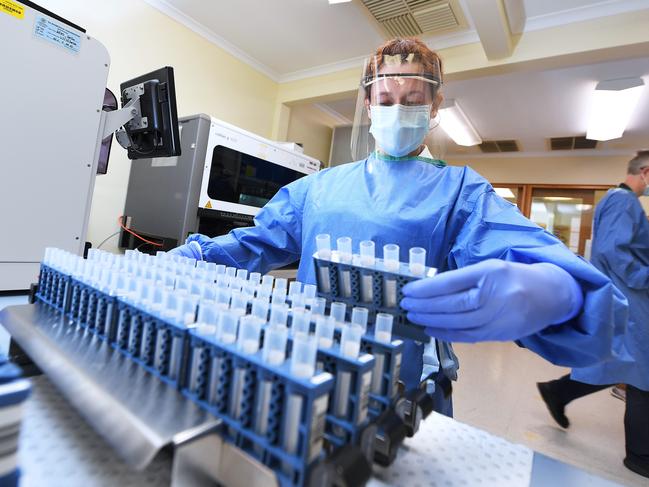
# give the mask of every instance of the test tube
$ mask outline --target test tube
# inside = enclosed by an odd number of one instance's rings
[[[261,323],[266,323],[268,319],[268,314],[269,304],[267,300],[262,298],[254,298],[252,301],[252,316],[256,317]]]
[[[315,298],[314,298],[312,303],[311,306],[312,315],[323,315],[324,317],[326,306],[326,298],[317,297]]]
[[[275,278],[274,290],[282,290],[285,295],[287,291],[288,281],[286,278]]]
[[[384,256],[384,266],[388,271],[395,272],[399,270],[399,246],[395,244],[387,244],[383,246]]]
[[[338,323],[344,323],[346,314],[346,304],[341,302],[332,302],[330,309],[330,316]]]
[[[360,242],[359,246],[360,250],[360,262],[361,266],[367,269],[373,269],[375,266],[375,245],[373,241],[369,240],[365,240]],[[361,300],[364,302],[373,302],[373,275],[369,272],[361,272]]]
[[[217,295],[217,288],[213,285],[209,284],[202,287],[202,291],[200,297],[202,301],[212,302],[216,303]]]
[[[375,340],[381,342],[386,343],[390,343],[392,339],[393,316],[389,314],[385,313],[377,313],[374,330],[374,336]]]
[[[247,269],[237,269],[236,274],[235,273],[236,278],[240,279],[244,281],[248,279],[248,273]]]
[[[300,293],[292,296],[291,305],[292,309],[306,309],[305,298],[304,294]]]
[[[196,324],[196,333],[204,337],[215,337],[218,320],[219,312],[219,307],[214,303],[201,302],[198,312],[198,316]],[[197,344],[192,349],[192,356],[189,374],[188,387],[190,391],[195,393],[198,388],[198,381],[201,371],[201,363],[206,360],[204,353],[204,347]]]
[[[316,321],[316,325],[315,334],[318,341],[318,348],[331,348],[333,345],[333,340],[335,328],[335,323],[330,317],[322,316],[317,316]]]
[[[260,338],[261,322],[252,315],[248,315],[240,318],[239,330],[237,344],[238,350],[245,354],[252,355],[258,351]]]
[[[409,269],[411,273],[417,276],[423,276],[425,272],[426,249],[420,247],[412,247],[409,251]]]
[[[316,245],[318,258],[325,260],[331,260],[331,238],[329,234],[319,234],[315,236],[316,240]]]
[[[312,284],[304,284],[303,294],[305,298],[305,304],[310,305],[312,304],[313,300],[316,296],[317,290],[317,286],[316,286]]]
[[[338,255],[340,262],[347,264],[351,263],[352,257],[352,239],[349,237],[341,237],[336,240],[337,245],[337,249]]]
[[[223,288],[218,288],[216,300],[219,304],[229,307],[231,295],[229,288],[225,288],[221,287]]]
[[[364,334],[366,332],[369,313],[369,309],[362,307],[354,307],[352,310],[351,323],[361,326]]]
[[[306,380],[310,379],[315,373],[315,363],[317,351],[317,342],[315,336],[300,334],[293,338],[290,372],[294,377]],[[295,454],[298,446],[300,421],[302,416],[303,396],[297,393],[289,394],[283,428],[284,433],[283,442],[283,449],[290,454]]]
[[[362,327],[352,323],[343,325],[341,336],[340,351],[343,356],[350,359],[357,359],[359,354],[361,338],[363,333]]]
[[[285,326],[271,325],[265,329],[264,338],[264,345],[262,349],[262,360],[266,363],[273,366],[279,366],[284,362],[286,354],[286,347],[288,332],[287,328]]]
[[[217,337],[219,341],[225,344],[233,344],[236,340],[239,316],[237,313],[230,310],[222,310],[219,316],[219,319],[217,327]]]
[[[310,331],[311,315],[311,311],[302,309],[294,309],[293,313],[291,329],[291,336],[295,336],[301,333],[308,335]]]
[[[286,327],[287,323],[288,310],[288,306],[284,304],[271,304],[270,321],[270,325],[280,325]]]
[[[242,353],[251,355],[257,353],[259,346],[261,323],[254,317],[249,315],[241,318],[239,329],[239,336],[237,342],[237,349]],[[235,367],[231,389],[229,409],[229,415],[237,421],[241,413],[243,391],[246,380],[247,369],[244,366]]]
[[[217,326],[220,310],[221,310],[216,303],[211,303],[202,301],[199,306],[197,319],[196,322],[196,331],[199,335],[208,337],[215,336],[217,330]]]
[[[337,248],[339,259],[342,264],[351,264],[352,260],[352,240],[348,237],[341,237],[337,239]],[[340,288],[342,296],[346,298],[351,297],[352,290],[351,285],[351,271],[347,268],[339,268]]]
[[[251,272],[249,275],[248,280],[256,285],[257,285],[260,283],[261,277],[261,273],[257,272]]]
[[[239,314],[245,315],[247,310],[247,297],[240,291],[232,290],[231,297],[231,306],[230,306],[232,310],[238,310]]]
[[[262,287],[273,289],[274,277],[271,275],[264,275],[262,278]]]
[[[302,292],[302,283],[298,281],[293,281],[289,283],[289,286],[288,294],[291,299],[294,295],[303,293]]]
[[[375,243],[370,240],[364,240],[360,242],[359,246],[361,261],[361,266],[368,268],[373,268],[375,264]]]
[[[375,360],[371,383],[371,392],[378,395],[383,395],[384,387],[385,354],[375,351],[373,353]],[[374,332],[374,337],[376,341],[387,343],[391,343],[391,334],[393,322],[393,316],[385,313],[378,313],[376,317]]]
[[[264,336],[264,344],[262,350],[262,360],[266,363],[272,366],[280,366],[285,360],[287,337],[287,329],[283,326],[270,326],[266,328]],[[255,422],[254,427],[257,434],[264,436],[268,429],[271,396],[272,390],[272,380],[262,380],[258,382],[257,398],[255,408]]]
[[[391,272],[397,272],[399,269],[399,246],[395,244],[388,244],[384,246],[384,263],[385,269]],[[387,278],[384,280],[383,293],[383,305],[387,307],[397,307],[397,284],[396,279],[391,278]]]
[[[334,414],[340,418],[346,419],[349,411],[349,397],[351,385],[351,372],[347,371],[339,370],[336,375],[336,381],[334,393]],[[360,326],[352,324],[347,324],[343,326],[341,337],[340,352],[345,358],[357,360],[360,349],[360,345],[362,330]]]
[[[217,275],[221,275],[225,274],[225,272],[226,266],[222,264],[217,264],[216,267],[216,273]]]
[[[227,276],[231,278],[230,280],[234,279],[236,277],[237,269],[234,267],[226,267],[225,271],[226,275]]]
[[[273,304],[282,304],[286,302],[286,293],[285,289],[279,288],[274,288],[272,292],[272,297],[271,299]]]
[[[184,328],[194,323],[196,318],[196,312],[198,301],[198,297],[194,296],[180,296],[178,300],[178,308],[176,318],[176,323]],[[169,377],[173,380],[178,379],[181,371],[184,340],[182,335],[173,334],[171,338],[171,346],[169,355],[168,372]]]
[[[331,261],[331,239],[329,234],[318,234],[316,238],[317,255],[319,259],[326,261]],[[329,271],[329,267],[325,265],[317,265],[318,275],[318,281],[320,289],[325,293],[329,293],[331,290]]]

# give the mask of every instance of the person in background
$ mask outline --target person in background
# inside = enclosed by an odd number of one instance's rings
[[[212,238],[198,234],[189,236],[186,243],[172,253],[263,273],[299,260],[298,280],[309,284],[316,281],[313,259],[316,234],[330,234],[333,241],[340,237],[351,237],[356,247],[361,240],[373,240],[379,249],[390,242],[402,248],[423,247],[427,251],[425,264],[441,271],[436,277],[422,279],[404,286],[401,305],[411,322],[422,326],[433,339],[427,343],[405,339],[400,379],[408,391],[425,385],[439,413],[452,414],[448,380],[455,380],[458,365],[449,342],[516,341],[554,363],[572,367],[585,366],[610,357],[616,330],[624,325],[626,306],[623,297],[607,278],[594,267],[575,255],[553,236],[524,217],[515,206],[498,196],[489,182],[468,167],[448,166],[442,161],[424,157],[424,141],[442,100],[442,64],[439,56],[418,39],[393,39],[379,47],[366,65],[359,87],[357,111],[371,119],[370,131],[378,149],[359,161],[322,170],[283,187],[259,212],[252,227],[236,229],[225,235]]]
[[[636,473],[649,478],[649,222],[639,200],[639,196],[649,196],[649,150],[639,152],[629,162],[625,182],[620,184],[618,188],[610,190],[597,206],[595,213],[592,253],[592,263],[612,280],[615,285],[626,295],[629,305],[628,325],[617,346],[625,348],[633,359],[607,360],[589,367],[574,369],[571,374],[552,381],[538,384],[539,391],[553,418],[564,428],[569,428],[569,421],[565,414],[565,408],[571,401],[609,387],[619,382],[626,383],[626,407],[624,419],[626,451],[625,466]]]

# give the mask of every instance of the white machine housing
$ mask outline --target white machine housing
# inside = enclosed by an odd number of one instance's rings
[[[219,145],[227,147],[241,153],[253,156],[283,167],[291,169],[306,175],[318,172],[320,168],[320,161],[299,152],[282,147],[280,143],[269,140],[211,116],[211,123],[206,153],[199,200],[198,204],[199,208],[209,209],[236,214],[255,216],[261,208],[255,206],[229,202],[211,198],[208,194],[208,187],[212,165],[212,156],[215,147]]]
[[[109,54],[101,43],[74,27],[23,4],[13,2],[12,14],[0,9],[0,44],[3,48],[0,64],[0,92],[2,96],[0,107],[0,212],[3,231],[0,240],[0,291],[26,289],[38,279],[39,265],[46,247],[51,246],[81,254],[84,246],[104,124],[102,108],[110,62]]]

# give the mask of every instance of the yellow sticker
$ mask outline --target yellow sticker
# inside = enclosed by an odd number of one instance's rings
[[[0,0],[0,11],[4,12],[15,17],[19,19],[24,19],[24,12],[25,8],[20,4],[11,0]]]
[[[208,209],[212,209],[211,201],[209,199],[205,205],[205,208]]]

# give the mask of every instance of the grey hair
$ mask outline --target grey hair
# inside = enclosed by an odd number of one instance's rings
[[[627,174],[635,175],[640,174],[642,168],[649,167],[649,150],[642,150],[637,152],[634,158],[629,161],[627,170]]]

